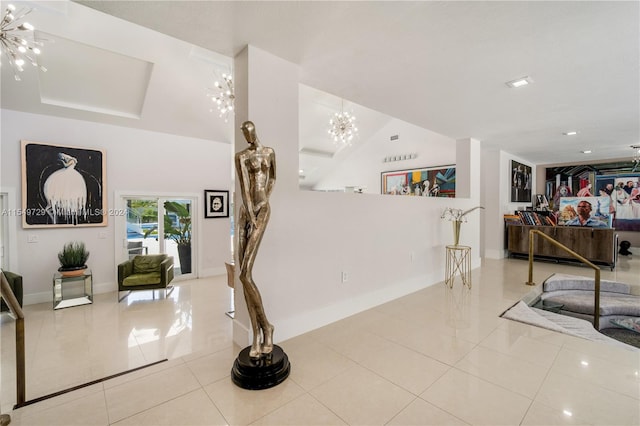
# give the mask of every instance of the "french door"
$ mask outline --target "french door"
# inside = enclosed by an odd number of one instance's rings
[[[1,188],[0,193],[0,265],[3,270],[12,271],[16,271],[17,267],[17,248],[16,225],[19,225],[21,218],[17,213],[16,204],[16,194],[14,188]]]
[[[194,225],[193,214],[196,201],[195,197],[130,196],[123,195],[121,201],[126,211],[126,220],[125,235],[123,239],[123,252],[121,258],[132,258],[136,255],[164,253],[174,257],[174,277],[190,278],[196,275],[194,234]]]
[[[8,212],[8,198],[6,193],[0,193],[0,210],[2,213],[0,216],[0,268],[4,270],[10,270],[9,267],[8,234]]]

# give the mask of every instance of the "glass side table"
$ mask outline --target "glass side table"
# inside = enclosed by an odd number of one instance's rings
[[[93,296],[92,283],[92,273],[90,269],[86,269],[81,276],[69,277],[62,276],[61,272],[56,272],[53,277],[53,310],[58,309],[88,304],[92,303]]]

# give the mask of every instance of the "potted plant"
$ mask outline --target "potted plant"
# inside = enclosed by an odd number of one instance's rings
[[[78,276],[82,275],[87,267],[86,262],[90,253],[87,251],[83,242],[69,242],[64,245],[62,250],[58,254],[58,259],[61,265],[57,270],[64,276]]]
[[[164,214],[164,230],[165,238],[168,238],[176,242],[178,251],[181,273],[184,274],[191,272],[191,231],[192,225],[190,212],[185,205],[177,202],[170,201],[166,201],[164,205],[166,212],[175,214],[177,221],[174,221],[169,214]]]

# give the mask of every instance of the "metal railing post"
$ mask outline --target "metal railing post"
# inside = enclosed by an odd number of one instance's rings
[[[532,286],[536,284],[533,280],[533,262],[534,242],[533,235],[530,231],[529,238],[529,253],[528,260],[529,264],[528,273],[528,280],[525,284]]]
[[[595,282],[594,289],[594,320],[593,324],[595,329],[599,331],[599,324],[600,290],[600,268],[585,258],[549,236],[538,230],[533,229],[529,231],[529,263],[528,280],[527,285],[536,285],[533,281],[533,246],[534,235],[539,235],[556,247],[566,252],[576,259],[594,269],[595,274],[594,278]]]
[[[16,319],[16,371],[17,407],[21,406],[25,401],[26,390],[25,369],[25,344],[24,321],[24,314],[4,274],[0,272],[0,294],[15,317]]]

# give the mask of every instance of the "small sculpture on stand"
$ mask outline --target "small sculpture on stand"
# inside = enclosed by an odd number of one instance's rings
[[[466,216],[473,211],[480,208],[483,209],[483,206],[477,206],[465,211],[458,209],[448,207],[442,212],[441,219],[447,219],[452,222],[454,234],[454,244],[445,246],[446,251],[445,260],[445,283],[449,288],[453,288],[454,283],[456,276],[460,275],[463,285],[467,287],[471,291],[471,246],[459,245],[461,224],[466,221]]]
[[[466,221],[466,215],[477,209],[485,209],[481,206],[477,206],[465,211],[458,209],[447,207],[441,215],[441,219],[447,219],[451,221],[453,225],[454,239],[454,245],[458,247],[459,243],[461,224]]]
[[[260,293],[253,279],[252,271],[257,252],[270,216],[269,198],[276,180],[276,162],[274,150],[261,144],[257,136],[254,124],[249,120],[242,124],[241,129],[249,147],[235,154],[235,166],[239,181],[242,203],[239,211],[238,228],[239,239],[238,244],[239,278],[242,283],[243,290],[251,323],[253,338],[251,346],[242,350],[234,363],[231,376],[234,384],[247,389],[264,389],[272,387],[284,381],[290,373],[290,365],[287,356],[279,346],[273,344],[274,326],[267,320]]]

